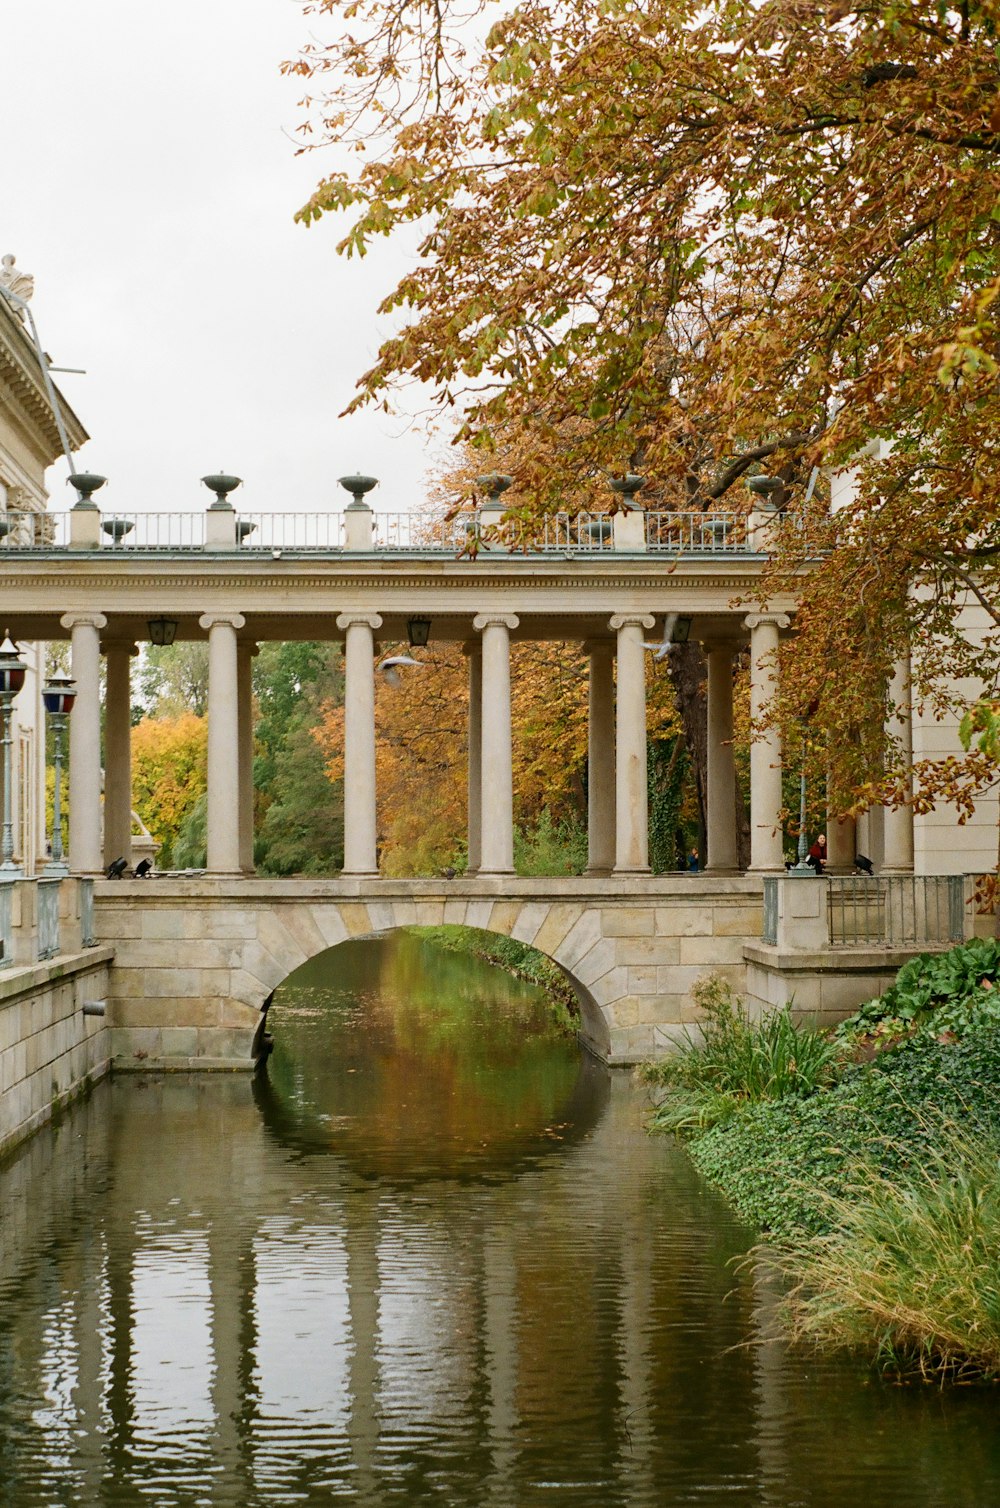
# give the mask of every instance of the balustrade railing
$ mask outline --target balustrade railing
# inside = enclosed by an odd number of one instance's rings
[[[556,512],[528,529],[515,521],[499,522],[500,514],[468,511],[446,520],[417,513],[370,513],[372,549],[381,552],[464,556],[503,550],[514,557],[551,554],[586,555],[615,551],[619,521],[636,518],[639,537],[648,551],[684,555],[746,554],[749,549],[745,516],[736,513],[654,512],[618,516],[597,512]],[[282,551],[339,553],[347,547],[344,512],[239,512],[234,515],[200,512],[94,512],[85,517],[93,537],[81,537],[81,514],[0,513],[0,549],[17,552],[96,548],[119,555],[202,551],[231,548],[250,553]],[[617,548],[631,551],[643,546],[622,533]],[[226,539],[228,523],[232,523],[232,545]]]
[[[94,921],[94,879],[79,879],[79,898],[81,933],[81,946],[86,947],[92,947],[96,945],[96,941]]]
[[[56,879],[42,880],[37,885],[38,925],[37,955],[40,960],[56,956],[60,950],[59,904],[60,892],[60,881]]]
[[[69,539],[69,515],[44,512],[9,512],[0,512],[0,549],[15,551],[50,550],[67,547]]]
[[[11,966],[13,962],[14,945],[13,922],[13,908],[14,886],[11,881],[0,881],[0,969]]]
[[[778,876],[766,875],[763,880],[763,914],[762,941],[767,944],[776,945],[778,941],[779,915],[779,881]]]
[[[965,934],[965,881],[962,875],[930,876],[894,875],[890,876],[832,876],[828,878],[828,916],[829,940],[832,947],[931,945],[962,941]]]
[[[680,555],[692,554],[745,553],[748,549],[746,516],[742,514],[718,512],[670,512],[650,511],[645,514],[646,546],[649,551],[666,552]]]

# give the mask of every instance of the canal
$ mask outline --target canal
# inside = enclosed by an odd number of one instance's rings
[[[862,1500],[876,1508],[987,1505],[1000,1500],[1000,1441],[996,1392],[889,1387],[856,1363],[790,1354],[775,1334],[776,1296],[764,1274],[737,1261],[754,1240],[670,1140],[645,1134],[643,1092],[624,1074],[611,1075],[552,1027],[540,991],[469,958],[399,935],[382,942],[347,944],[301,971],[278,993],[270,1020],[276,1045],[266,1076],[129,1076],[104,1085],[0,1168],[0,1498],[2,1508],[126,1505],[432,1504],[505,1508],[744,1504],[828,1508]]]

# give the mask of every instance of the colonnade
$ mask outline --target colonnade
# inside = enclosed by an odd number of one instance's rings
[[[649,874],[646,724],[646,653],[643,636],[655,625],[650,614],[629,611],[609,617],[609,637],[589,641],[589,713],[588,874],[625,876]],[[72,672],[77,685],[69,758],[69,858],[74,873],[98,874],[116,857],[131,858],[130,665],[136,645],[109,632],[103,612],[69,613],[60,621],[71,637]],[[251,672],[257,645],[239,637],[247,622],[239,612],[209,612],[198,619],[209,646],[207,871],[227,877],[253,874],[253,734]],[[499,877],[514,874],[510,642],[520,622],[514,613],[483,612],[472,619],[473,636],[466,644],[469,692],[468,872]],[[345,795],[344,875],[377,876],[375,693],[376,634],[383,620],[375,611],[344,611],[335,620],[345,643],[344,783]],[[781,612],[757,612],[735,625],[749,631],[751,716],[758,730],[750,749],[751,871],[765,873],[783,870],[781,743],[778,729],[766,727],[765,714],[778,689],[778,643],[790,619]],[[722,875],[737,868],[737,787],[733,745],[733,671],[739,640],[719,637],[703,641],[707,672],[707,870]],[[885,812],[885,871],[913,872],[912,806]],[[911,747],[908,661],[898,668],[891,691],[896,735],[904,748]],[[101,839],[101,776],[100,663],[102,644],[107,659],[103,854]],[[830,837],[842,849],[846,833],[838,829]]]

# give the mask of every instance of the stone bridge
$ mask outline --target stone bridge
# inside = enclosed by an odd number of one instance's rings
[[[274,989],[304,962],[347,940],[379,936],[401,927],[454,924],[510,935],[537,948],[562,967],[581,1000],[581,1040],[596,1054],[613,1065],[634,1062],[666,1050],[696,1017],[690,990],[700,974],[718,970],[742,989],[746,980],[745,944],[761,935],[761,880],[753,876],[715,877],[694,874],[663,877],[415,880],[202,879],[96,882],[95,929],[97,940],[115,947],[108,1008],[113,1060],[117,1067],[250,1067],[263,1007]]]

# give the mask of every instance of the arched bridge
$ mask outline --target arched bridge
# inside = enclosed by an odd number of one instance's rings
[[[662,1051],[696,1018],[690,991],[698,976],[715,970],[744,985],[744,944],[761,933],[761,884],[758,877],[673,876],[665,877],[430,880],[237,880],[209,879],[97,882],[95,894],[96,937],[116,948],[108,1015],[116,1066],[248,1067],[262,1007],[273,990],[304,962],[348,939],[377,936],[405,926],[463,925],[515,937],[549,956],[564,970],[580,997],[583,1041],[610,1063],[628,1063]]]

